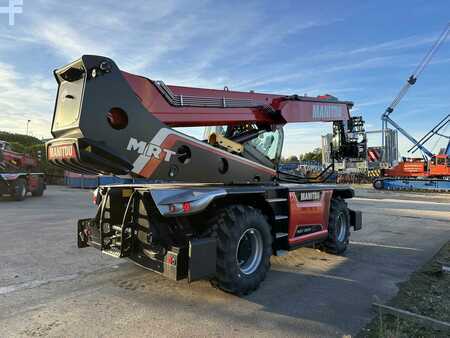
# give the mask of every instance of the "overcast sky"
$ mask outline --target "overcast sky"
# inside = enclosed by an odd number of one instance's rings
[[[355,102],[354,115],[362,114],[371,130],[380,128],[380,115],[450,19],[450,1],[278,1],[184,1],[176,0],[154,1],[89,1],[23,0],[23,13],[15,16],[15,26],[8,25],[8,15],[0,14],[0,130],[25,133],[27,119],[31,120],[30,127],[32,135],[49,138],[56,87],[51,71],[85,54],[98,54],[113,58],[121,69],[173,84],[219,88],[226,86],[234,90],[251,90],[284,94],[299,94],[318,95],[327,93]],[[415,136],[420,136],[450,111],[450,45],[448,41],[439,51],[432,63],[392,116]],[[320,134],[331,131],[330,124],[298,124],[286,127],[285,155],[298,154],[320,145]],[[10,0],[0,0],[0,6],[6,6]],[[400,139],[402,151],[409,145]],[[380,143],[378,139],[372,139],[370,143]]]

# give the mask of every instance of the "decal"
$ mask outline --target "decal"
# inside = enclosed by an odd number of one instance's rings
[[[296,238],[298,236],[306,235],[312,233],[317,232],[322,230],[322,225],[320,224],[314,224],[312,225],[297,225],[297,229],[295,233]]]
[[[321,199],[321,192],[319,191],[308,191],[304,192],[300,192],[297,196],[299,201],[317,201]]]
[[[58,145],[50,146],[48,149],[48,156],[47,156],[49,160],[55,159],[72,158],[76,158],[76,152],[75,148],[73,144],[68,144],[70,145]]]
[[[274,175],[276,172],[272,169],[238,156],[230,154],[227,152],[203,143],[194,139],[189,138],[185,135],[168,128],[161,128],[152,139],[150,142],[140,141],[134,138],[130,138],[127,148],[127,150],[137,152],[139,155],[133,164],[133,172],[148,178],[154,173],[162,161],[168,161],[177,153],[169,149],[174,146],[177,141],[181,141],[184,143],[197,148],[201,148],[227,158],[250,166],[256,170],[261,171]]]
[[[129,151],[137,151],[141,155],[145,156],[149,159],[153,157],[158,160],[162,159],[168,163],[171,159],[172,155],[177,154],[174,151],[167,149],[162,148],[158,145],[150,143],[143,141],[139,141],[136,139],[131,137],[128,144],[127,149]]]
[[[312,117],[315,120],[327,120],[342,119],[344,115],[343,108],[341,105],[319,104],[314,104],[313,106]]]

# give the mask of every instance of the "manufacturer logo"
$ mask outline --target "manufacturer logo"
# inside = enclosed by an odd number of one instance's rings
[[[171,160],[172,155],[177,153],[168,149],[164,149],[157,145],[143,141],[139,141],[134,138],[130,138],[127,148],[128,151],[135,151],[141,155],[150,158],[154,158],[159,160],[163,160],[167,162]]]
[[[343,115],[342,106],[338,105],[322,104],[314,104],[313,106],[312,117],[314,120],[325,120],[338,119],[342,118]]]
[[[8,6],[4,6],[0,7],[0,14],[8,14],[9,20],[9,25],[14,27],[15,23],[15,15],[23,13],[23,7],[22,9],[23,4],[23,0],[9,0],[9,2]]]
[[[298,195],[299,201],[315,201],[320,200],[321,196],[321,192],[319,191],[311,191],[309,192],[302,192]]]
[[[58,146],[50,146],[48,150],[48,158],[49,160],[59,158],[72,158],[76,157],[76,153],[75,150],[74,145],[60,145]]]

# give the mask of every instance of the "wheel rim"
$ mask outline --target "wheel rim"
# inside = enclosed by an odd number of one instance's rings
[[[345,240],[346,236],[347,229],[345,220],[342,213],[341,212],[338,216],[337,221],[337,228],[338,226],[337,233],[337,239],[339,242],[343,242]]]
[[[260,264],[262,259],[263,247],[263,240],[260,231],[254,228],[248,228],[242,235],[239,240],[237,248],[236,257],[236,261],[241,273],[248,275],[254,273],[258,268]]]

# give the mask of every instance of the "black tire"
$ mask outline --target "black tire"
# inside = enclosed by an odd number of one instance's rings
[[[216,276],[210,281],[213,285],[225,291],[238,295],[246,295],[257,289],[265,278],[268,270],[270,269],[270,258],[272,254],[272,237],[269,224],[263,214],[258,210],[252,207],[243,205],[232,205],[215,211],[210,225],[213,229],[213,234],[217,239],[217,249]],[[237,258],[241,259],[240,264]],[[249,258],[245,258],[248,253]]]
[[[38,197],[43,196],[43,195],[45,188],[45,187],[43,179],[40,178],[39,181],[39,183],[36,189],[31,192],[33,197]]]
[[[350,216],[348,208],[346,202],[342,199],[338,197],[331,200],[331,201],[328,230],[328,237],[324,244],[326,251],[335,254],[341,254],[345,252],[347,248],[349,242],[350,232]]]
[[[26,183],[25,179],[21,178],[18,178],[15,183],[13,195],[13,199],[17,201],[22,201],[25,199],[27,190],[26,187]]]
[[[383,180],[381,179],[376,179],[373,181],[373,185],[374,189],[378,190],[383,189]]]

